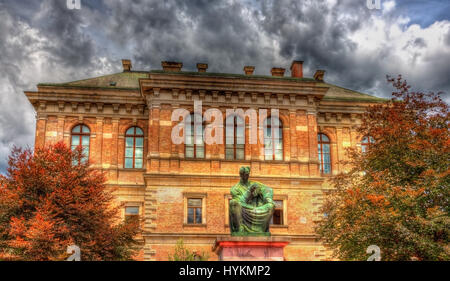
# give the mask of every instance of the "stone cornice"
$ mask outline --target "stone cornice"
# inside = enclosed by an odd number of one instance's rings
[[[182,91],[186,91],[189,98],[189,91],[198,92],[214,96],[218,93],[229,97],[234,93],[242,100],[244,93],[269,95],[267,94],[280,95],[288,95],[314,96],[320,100],[330,87],[319,85],[313,81],[302,81],[304,80],[295,81],[279,79],[258,79],[256,78],[248,79],[240,77],[200,76],[185,74],[150,73],[148,78],[143,78],[139,79],[140,86],[142,95],[152,94],[158,96],[160,89],[178,89]]]
[[[143,174],[144,179],[147,183],[147,186],[159,186],[158,181],[159,180],[170,178],[172,179],[176,178],[178,183],[183,186],[213,186],[217,188],[230,188],[229,182],[239,182],[239,176],[232,175],[200,174],[192,174],[156,173],[147,172]],[[251,176],[250,180],[266,182],[269,186],[273,181],[283,185],[282,188],[291,189],[314,190],[322,190],[322,184],[328,179],[323,177],[309,177],[287,176]],[[201,182],[203,180],[207,180],[209,182]],[[195,180],[201,180],[198,182]],[[163,183],[161,186],[165,186]]]
[[[140,104],[144,104],[145,102],[139,94],[138,92],[112,92],[108,91],[104,92],[94,91],[60,91],[55,89],[55,91],[24,91],[25,94],[31,102],[36,101],[49,101],[82,102],[86,102],[123,103]]]
[[[48,90],[35,92],[26,90],[25,94],[30,102],[38,113],[76,115],[82,114],[86,116],[90,115],[97,116],[101,115],[106,117],[111,116],[125,117],[130,116],[136,116],[147,117],[146,114],[147,107],[145,102],[137,91],[133,92],[128,92],[106,91],[101,92],[83,91],[69,91],[54,88],[52,91]]]
[[[152,88],[144,91],[148,107],[156,104],[160,105],[164,104],[182,106],[187,107],[192,106],[195,100],[202,101],[203,106],[235,108],[270,108],[289,109],[315,111],[319,98],[314,96],[290,94],[285,94],[265,92],[263,93],[252,92],[214,91],[183,89],[170,89]]]

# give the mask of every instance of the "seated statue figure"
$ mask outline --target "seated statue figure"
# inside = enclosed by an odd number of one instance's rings
[[[231,192],[232,198],[229,204],[229,218],[231,234],[233,236],[270,236],[269,228],[269,224],[274,211],[273,194],[273,189],[261,183],[249,180],[250,167],[241,167],[239,171],[240,175],[240,181],[231,188]]]

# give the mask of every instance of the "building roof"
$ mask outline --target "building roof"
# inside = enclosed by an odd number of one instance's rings
[[[41,83],[37,86],[47,86],[85,88],[121,89],[124,90],[139,90],[139,78],[148,78],[149,74],[155,73],[177,75],[190,75],[197,76],[220,77],[268,80],[278,80],[298,82],[318,82],[312,78],[302,78],[284,77],[257,75],[234,74],[228,73],[196,72],[183,71],[177,72],[170,72],[162,70],[152,70],[150,71],[128,71],[86,79],[62,83]],[[380,102],[385,101],[385,99],[344,88],[332,84],[319,82],[329,88],[324,98],[325,100],[350,101]]]
[[[367,94],[352,90],[348,89],[335,85],[327,83],[323,83],[330,88],[329,89],[326,93],[323,99],[326,100],[350,101],[356,101],[377,102],[382,102],[386,101],[386,99],[377,97]]]
[[[91,78],[69,82],[63,83],[41,83],[37,86],[50,86],[69,87],[92,88],[120,89],[139,90],[139,78],[148,78],[148,72],[138,71],[129,71],[127,72],[123,72],[107,75]]]

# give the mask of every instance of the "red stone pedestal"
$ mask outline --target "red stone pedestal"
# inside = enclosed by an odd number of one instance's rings
[[[223,236],[217,238],[213,249],[218,255],[220,261],[284,261],[284,247],[290,243],[290,239],[283,237],[243,237]]]

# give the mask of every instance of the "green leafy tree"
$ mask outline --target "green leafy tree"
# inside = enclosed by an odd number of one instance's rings
[[[369,107],[358,132],[363,136],[372,136],[375,141],[366,152],[354,148],[349,150],[349,161],[345,162],[348,171],[339,175],[332,180],[332,188],[326,198],[322,211],[326,215],[317,225],[316,231],[328,247],[333,249],[335,257],[345,260],[367,260],[366,248],[370,245],[376,245],[381,248],[381,260],[450,260],[449,237],[450,224],[449,215],[449,185],[450,181],[449,162],[450,157],[449,114],[448,105],[440,98],[439,94],[429,93],[411,92],[408,84],[400,76],[395,79],[388,77],[388,81],[394,86],[393,98],[387,103]]]
[[[14,148],[9,158],[9,168],[6,176],[0,176],[0,259],[17,260],[64,260],[69,256],[66,252],[67,246],[74,244],[81,248],[81,260],[129,260],[134,253],[131,249],[135,242],[133,238],[138,232],[138,223],[122,223],[119,216],[119,206],[115,205],[112,190],[106,188],[103,174],[88,167],[84,161],[78,161],[82,155],[81,147],[73,152],[61,142],[53,146],[37,149],[34,153],[29,149],[25,150]]]

